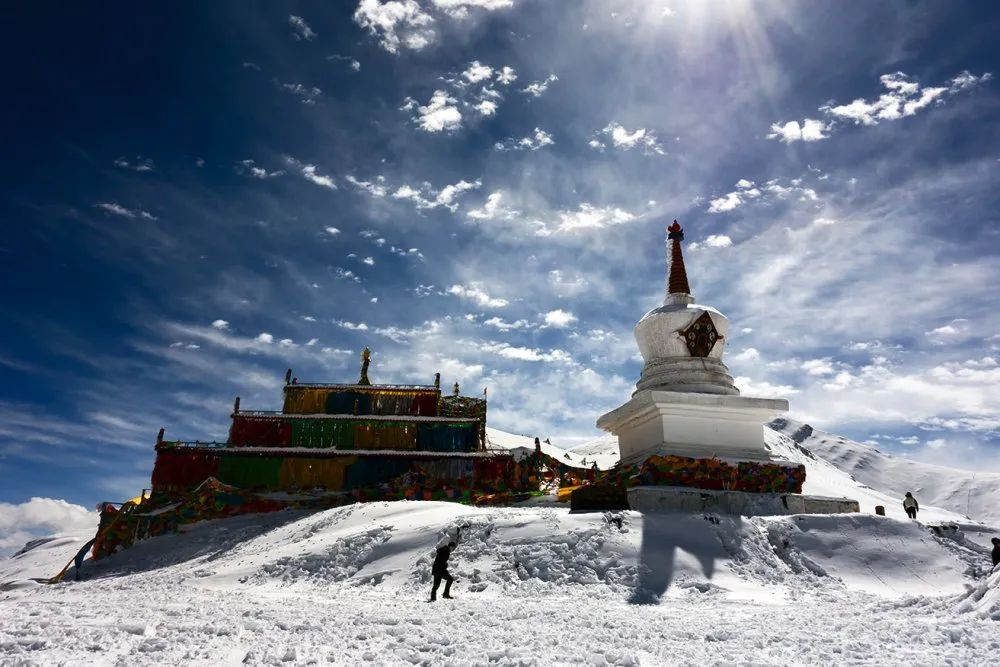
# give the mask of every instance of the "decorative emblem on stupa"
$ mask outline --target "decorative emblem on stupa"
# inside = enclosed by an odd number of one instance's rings
[[[707,357],[720,337],[709,314],[703,313],[689,326],[682,333],[686,345],[692,357]]]

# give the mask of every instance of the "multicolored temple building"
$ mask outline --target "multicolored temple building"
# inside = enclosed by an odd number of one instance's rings
[[[158,439],[152,481],[153,494],[178,494],[192,490],[209,478],[234,487],[264,491],[298,491],[315,489],[371,495],[405,476],[438,482],[428,495],[451,498],[469,494],[477,477],[495,472],[484,470],[497,460],[498,452],[486,452],[485,431],[487,403],[485,397],[460,396],[457,384],[451,396],[441,394],[439,374],[432,385],[372,384],[367,376],[371,353],[365,348],[361,376],[354,384],[300,383],[287,372],[281,412],[242,410],[236,398],[227,442],[206,444]]]

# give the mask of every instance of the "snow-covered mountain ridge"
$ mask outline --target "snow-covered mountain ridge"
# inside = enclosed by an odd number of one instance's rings
[[[925,463],[885,453],[874,447],[815,429],[809,425],[789,419],[778,419],[769,425],[776,432],[786,435],[812,453],[835,466],[863,484],[901,499],[910,490],[919,500],[921,505],[934,506],[996,526],[1000,526],[1000,472],[976,472]]]

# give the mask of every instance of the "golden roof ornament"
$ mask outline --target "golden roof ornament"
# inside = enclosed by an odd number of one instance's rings
[[[372,385],[368,377],[368,368],[369,370],[371,352],[369,348],[365,347],[363,350],[361,355],[362,363],[361,371],[359,380],[357,384],[360,385]]]

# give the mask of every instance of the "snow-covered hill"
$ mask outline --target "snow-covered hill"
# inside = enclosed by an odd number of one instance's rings
[[[919,462],[885,453],[874,447],[821,431],[803,423],[788,419],[781,419],[772,423],[772,427],[778,432],[788,436],[820,458],[832,464],[863,484],[899,499],[909,490],[919,499],[921,506],[934,506],[996,526],[1000,526],[1000,472],[975,472]]]

